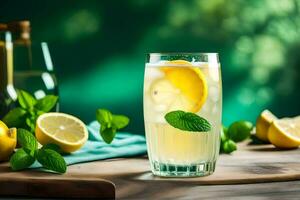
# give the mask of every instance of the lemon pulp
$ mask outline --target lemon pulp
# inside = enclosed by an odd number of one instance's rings
[[[36,137],[39,142],[44,145],[49,143],[53,143],[58,145],[65,152],[73,152],[77,150],[82,147],[87,140],[88,136],[88,133],[84,123],[76,117],[67,114],[61,113],[46,113],[42,115],[37,119],[36,132]]]
[[[170,64],[176,66],[165,66],[160,69],[164,73],[164,77],[153,82],[151,89],[151,94],[154,101],[158,104],[165,106],[169,111],[176,110],[182,110],[196,113],[200,110],[202,106],[205,102],[207,97],[207,85],[205,77],[200,69],[192,66],[190,62],[180,60],[176,61],[169,61],[166,65]],[[186,65],[183,67],[177,65]]]
[[[299,146],[300,144],[300,122],[294,119],[283,119],[281,120],[275,120],[271,125],[268,131],[268,138],[273,145],[280,148],[295,148]]]

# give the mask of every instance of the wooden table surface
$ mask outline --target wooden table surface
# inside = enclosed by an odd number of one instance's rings
[[[232,200],[237,199],[276,199],[280,200],[285,199],[300,199],[300,149],[288,150],[283,151],[275,148],[271,145],[257,145],[251,146],[240,144],[239,150],[230,155],[221,155],[219,159],[215,174],[206,177],[185,179],[164,179],[153,176],[149,171],[128,174],[123,176],[118,175],[110,179],[116,184],[116,195],[118,199],[228,199]],[[239,183],[231,184],[230,181],[226,182],[217,182],[219,185],[210,185],[220,177],[223,172],[227,173],[224,177],[228,178],[228,174],[232,173],[231,169],[237,169],[235,175],[240,176],[240,169],[231,167],[238,165],[241,169],[244,168],[249,180],[247,181],[251,184]],[[139,166],[147,163],[143,161],[139,162],[133,162]],[[275,179],[262,179],[271,176]],[[253,177],[258,178],[253,181]],[[281,174],[284,178],[280,179]],[[245,178],[240,181],[244,182]],[[235,181],[235,178],[230,179]]]
[[[34,178],[36,181],[44,179],[61,179],[60,183],[65,179],[93,181],[89,186],[97,184],[97,180],[106,180],[115,184],[117,199],[300,199],[300,149],[285,151],[279,151],[270,145],[250,146],[240,145],[239,150],[230,155],[221,155],[217,165],[216,171],[213,175],[205,177],[179,179],[169,178],[161,178],[153,176],[149,170],[150,169],[147,157],[111,159],[107,160],[73,165],[68,167],[68,172],[64,175],[51,174],[30,170],[19,172],[11,172],[8,168],[8,163],[0,164],[0,168],[4,169],[0,174],[0,179],[12,177],[18,176],[25,179]],[[96,189],[101,187],[95,186]]]

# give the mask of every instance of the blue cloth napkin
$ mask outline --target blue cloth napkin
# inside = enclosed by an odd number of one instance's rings
[[[111,158],[124,157],[128,157],[146,154],[147,150],[145,137],[141,135],[137,135],[125,132],[117,132],[116,136],[111,144],[106,144],[102,139],[99,133],[100,126],[98,122],[94,121],[88,125],[87,128],[89,132],[89,136],[88,140],[84,146],[79,150],[71,154],[63,156],[68,166],[69,165],[77,163],[87,162],[106,159]],[[36,162],[30,168],[37,168],[42,166]]]

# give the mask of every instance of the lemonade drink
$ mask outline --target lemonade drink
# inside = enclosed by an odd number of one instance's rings
[[[210,174],[214,171],[215,163],[219,153],[220,140],[219,136],[221,125],[222,100],[221,85],[220,66],[218,61],[217,54],[208,53],[210,54],[188,54],[184,56],[175,54],[168,55],[162,54],[150,54],[145,68],[144,87],[144,115],[148,154],[153,174],[163,176],[201,176]],[[211,130],[208,132],[193,132],[180,130],[168,124],[164,117],[169,112],[179,110],[194,113],[206,119],[211,125]]]

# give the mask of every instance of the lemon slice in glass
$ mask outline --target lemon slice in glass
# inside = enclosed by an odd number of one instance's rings
[[[296,121],[298,120],[288,119],[284,119],[280,120],[275,120],[271,125],[268,131],[268,138],[270,142],[274,145],[279,148],[295,148],[299,146],[300,144],[300,126],[299,122]]]
[[[167,111],[178,110],[182,110],[195,113],[199,111],[206,100],[208,91],[205,77],[199,67],[195,67],[189,62],[181,60],[176,60],[167,62],[166,66],[159,68],[164,72],[165,76],[153,82],[150,90],[152,98],[156,104],[167,107]]]
[[[61,150],[68,153],[73,152],[79,149],[84,145],[88,138],[88,132],[85,125],[82,121],[75,117],[68,114],[60,113],[46,113],[39,116],[37,120],[35,133],[38,141],[43,145],[51,143],[56,144],[60,146]]]

